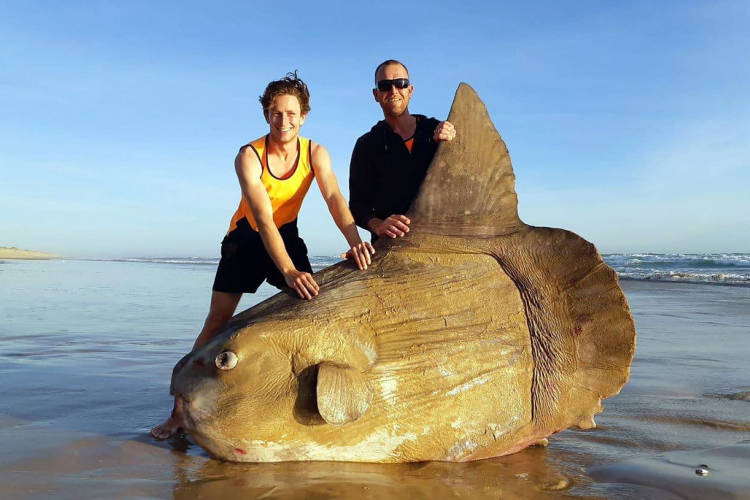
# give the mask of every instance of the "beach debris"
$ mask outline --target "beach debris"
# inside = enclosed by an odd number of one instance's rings
[[[727,397],[732,400],[737,400],[746,401],[750,402],[750,391],[743,391],[737,393],[731,394]]]
[[[560,475],[556,476],[558,477],[544,478],[539,484],[535,484],[532,488],[538,491],[561,491],[569,488],[571,482],[567,477]]]
[[[457,138],[440,146],[410,211],[411,231],[405,238],[377,241],[375,259],[368,271],[356,272],[351,262],[342,262],[316,273],[321,293],[310,302],[282,292],[236,316],[214,340],[190,353],[174,369],[172,384],[182,428],[212,456],[221,460],[254,462],[316,460],[368,462],[469,461],[514,453],[569,427],[594,428],[594,415],[602,410],[601,399],[617,394],[628,378],[635,347],[635,326],[616,274],[602,260],[593,245],[567,230],[529,226],[518,218],[515,179],[508,151],[477,94],[467,84],[460,84],[448,119],[456,128]]]

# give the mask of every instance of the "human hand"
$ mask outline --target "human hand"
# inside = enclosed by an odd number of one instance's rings
[[[371,258],[370,256],[375,254],[375,250],[369,242],[361,242],[358,244],[351,247],[349,251],[340,255],[342,259],[354,258],[357,265],[360,270],[365,270],[371,263]]]
[[[386,236],[393,238],[401,237],[410,231],[409,230],[408,224],[410,224],[410,219],[403,215],[393,214],[383,221],[377,229],[376,233],[379,237]]]
[[[315,281],[310,273],[300,271],[293,269],[283,274],[287,285],[295,290],[301,298],[308,300],[317,295],[319,291],[319,286]]]
[[[449,121],[443,121],[439,123],[434,132],[433,138],[436,142],[443,141],[450,141],[454,139],[456,135],[456,132],[454,127]]]

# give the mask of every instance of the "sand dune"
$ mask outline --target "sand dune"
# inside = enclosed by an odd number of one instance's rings
[[[16,247],[0,247],[0,259],[11,259],[34,260],[41,260],[58,258],[58,256],[54,254],[36,251],[23,250]]]

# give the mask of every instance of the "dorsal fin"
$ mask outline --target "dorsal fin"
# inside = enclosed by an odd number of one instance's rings
[[[455,127],[457,134],[454,140],[440,144],[422,185],[408,213],[413,225],[426,232],[455,235],[495,236],[514,231],[523,224],[517,216],[517,197],[514,189],[515,179],[507,147],[494,126],[484,104],[469,84],[461,83],[457,90],[448,119]]]

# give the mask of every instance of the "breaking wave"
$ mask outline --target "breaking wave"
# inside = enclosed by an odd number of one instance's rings
[[[721,284],[750,286],[750,254],[743,253],[709,254],[663,254],[641,253],[618,253],[602,255],[604,261],[618,273],[619,277],[624,279]],[[217,266],[219,258],[185,257],[145,257],[138,258],[102,259],[107,261],[198,266]],[[338,256],[311,256],[310,261],[315,272],[341,261]]]
[[[707,283],[750,286],[750,254],[733,253],[729,254],[659,254],[635,253],[633,254],[607,254],[602,256],[606,263],[610,265],[618,274],[622,278],[629,279],[680,282]]]

